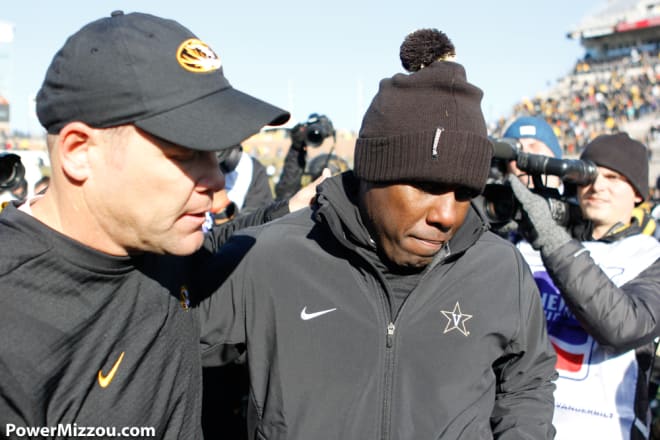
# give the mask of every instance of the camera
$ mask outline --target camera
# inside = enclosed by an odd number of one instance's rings
[[[20,185],[24,179],[25,173],[25,168],[19,156],[15,154],[6,152],[2,152],[0,155],[0,190],[12,190]]]
[[[305,133],[305,141],[307,145],[314,147],[320,146],[326,138],[335,136],[335,131],[331,121],[327,116],[314,113],[309,116],[307,121],[302,125]]]
[[[319,154],[308,162],[306,174],[310,175],[312,181],[317,179],[322,173],[323,169],[327,168],[330,169],[332,176],[343,172],[349,169],[349,164],[343,158],[331,153]]]
[[[491,139],[494,153],[491,162],[491,168],[488,180],[483,193],[483,210],[492,226],[496,229],[507,224],[512,220],[517,221],[521,219],[521,207],[505,178],[508,162],[515,161],[518,169],[527,173],[532,179],[534,186],[531,191],[545,198],[548,202],[553,219],[561,226],[569,226],[579,223],[582,219],[576,196],[577,186],[586,185],[594,182],[598,174],[597,166],[590,161],[571,159],[559,159],[546,156],[522,152],[519,142],[515,139],[503,138],[501,139]],[[542,175],[549,175],[558,176],[562,182],[564,187],[563,194],[556,189],[545,186]]]

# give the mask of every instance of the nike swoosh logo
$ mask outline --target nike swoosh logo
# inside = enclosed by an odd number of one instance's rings
[[[123,359],[125,353],[123,351],[117,360],[112,367],[108,374],[104,376],[101,369],[98,372],[98,382],[101,387],[106,388],[112,381]]]
[[[301,312],[299,317],[303,320],[310,320],[328,313],[332,312],[336,310],[336,308],[329,309],[317,312],[311,313],[307,313],[306,311],[306,307],[304,307]]]

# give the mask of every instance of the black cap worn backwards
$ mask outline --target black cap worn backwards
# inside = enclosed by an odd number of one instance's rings
[[[237,90],[232,87],[224,75],[220,57],[205,43],[197,38],[192,32],[175,21],[141,13],[126,14],[116,10],[109,18],[103,18],[88,24],[71,36],[53,58],[37,98],[37,113],[40,121],[50,134],[56,134],[69,122],[80,121],[96,128],[106,128],[130,123],[155,136],[178,145],[197,150],[213,151],[231,147],[257,132],[265,125],[281,125],[291,117],[286,111]]]

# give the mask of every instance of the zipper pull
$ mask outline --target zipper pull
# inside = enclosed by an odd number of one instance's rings
[[[386,346],[387,348],[391,348],[393,344],[393,338],[395,329],[395,325],[394,324],[390,322],[388,325],[387,330],[387,339]]]

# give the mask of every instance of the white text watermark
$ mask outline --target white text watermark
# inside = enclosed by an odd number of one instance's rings
[[[47,437],[88,438],[152,438],[156,437],[156,430],[152,427],[92,427],[80,426],[75,423],[70,424],[59,424],[55,426],[32,427],[20,426],[13,424],[6,424],[4,430],[6,437],[20,438],[23,437],[30,438],[38,436]]]

